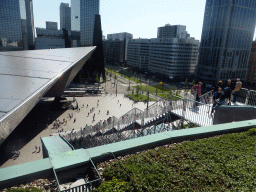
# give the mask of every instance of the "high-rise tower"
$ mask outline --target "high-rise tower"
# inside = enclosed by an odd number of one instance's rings
[[[29,49],[34,49],[35,41],[35,34],[34,21],[33,8],[33,4],[32,0],[25,0],[26,10],[26,15],[27,27],[28,39],[28,43]]]
[[[71,30],[74,31],[80,31],[80,0],[71,0]]]
[[[30,47],[33,50],[34,40],[34,26],[33,11],[33,7],[32,0],[1,0],[0,3],[0,51],[26,50]]]
[[[212,83],[213,81],[224,80],[239,78],[244,81],[246,80],[246,76],[252,41],[255,29],[256,19],[256,0],[207,0],[206,2],[200,49],[199,54],[199,58],[197,72],[199,79],[207,83]]]
[[[62,30],[64,28],[69,31],[71,31],[71,6],[70,8],[68,3],[61,3],[60,6],[60,29]]]
[[[95,15],[97,14],[98,16],[99,12],[99,0],[80,0],[80,40],[81,46],[89,46],[93,45],[93,39],[94,23]]]

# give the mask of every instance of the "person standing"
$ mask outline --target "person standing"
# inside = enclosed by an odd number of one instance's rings
[[[195,105],[198,106],[198,102],[200,101],[201,91],[202,82],[199,82],[198,84],[191,88],[191,92],[195,94],[196,100],[197,101]]]
[[[229,93],[225,93],[225,88],[227,90],[225,87],[224,92],[226,96],[226,101],[227,99],[229,103],[227,104],[231,105],[231,97],[232,93],[235,88],[235,84],[230,80],[232,79],[229,79],[226,87],[228,87],[230,92],[230,94],[229,98],[228,95]]]
[[[233,96],[233,102],[236,103],[237,99],[237,98],[239,95],[239,93],[242,87],[242,83],[238,77],[236,83],[234,90],[233,91],[234,98]]]

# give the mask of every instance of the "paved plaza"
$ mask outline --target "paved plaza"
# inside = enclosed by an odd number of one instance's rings
[[[43,99],[28,115],[4,143],[0,147],[0,153],[4,155],[1,159],[0,164],[1,168],[32,161],[42,159],[43,157],[40,137],[46,137],[54,133],[58,133],[58,131],[70,131],[73,129],[80,129],[87,125],[94,125],[101,120],[105,120],[113,116],[118,118],[120,117],[135,107],[143,111],[146,108],[147,104],[143,102],[139,102],[135,103],[131,100],[122,94],[114,95],[116,94],[103,94],[102,96],[88,97],[76,97],[80,111],[71,109],[61,110],[52,110],[50,107],[54,98]],[[20,155],[16,160],[11,159],[13,150],[20,150]],[[58,129],[53,128],[57,119],[62,123],[64,119],[68,123],[61,124]],[[74,99],[68,96],[67,100],[71,101]],[[91,108],[94,108],[94,112],[90,113]],[[95,121],[93,121],[93,116],[95,113]],[[74,116],[70,119],[69,114]],[[155,102],[150,102],[149,105],[153,104]],[[35,146],[37,146],[37,152],[36,152]],[[109,114],[106,113],[108,109]],[[40,153],[39,151],[40,146]]]

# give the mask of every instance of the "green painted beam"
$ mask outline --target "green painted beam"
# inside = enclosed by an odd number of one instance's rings
[[[13,182],[16,180],[23,180],[27,178],[35,176],[39,174],[43,174],[48,172],[51,173],[52,173],[52,168],[48,158],[44,159],[43,159],[30,162],[12,166],[0,169],[0,186],[8,183]]]
[[[76,150],[72,150],[64,152],[52,154],[50,158],[51,160],[51,162],[56,172],[62,171],[65,170],[85,164],[89,162],[90,161],[90,157],[89,157],[84,149],[80,149]]]
[[[50,152],[51,155],[50,158],[52,165],[57,172],[80,166],[89,162],[91,157],[92,160],[99,160],[103,158],[108,156],[112,156],[111,152],[115,154],[115,155],[129,153],[133,151],[145,149],[159,145],[163,144],[163,143],[194,139],[211,136],[212,135],[235,132],[243,131],[256,126],[256,120],[249,120],[247,121],[243,121],[232,123],[222,124],[205,127],[194,128],[172,131],[165,132],[132,139],[91,148],[87,149],[70,150],[63,152],[58,149],[62,149],[61,147],[56,150],[56,148],[51,146],[54,152]],[[52,167],[51,166],[48,158],[40,160],[22,164],[0,169],[0,186],[5,183],[23,178],[26,178],[38,175],[43,172],[52,171]],[[43,138],[42,140],[46,141],[47,139]],[[57,142],[54,144],[59,145],[59,143]],[[64,142],[66,146],[68,144]]]

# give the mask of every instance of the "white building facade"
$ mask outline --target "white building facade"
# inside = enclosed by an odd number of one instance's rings
[[[152,73],[161,78],[171,79],[178,80],[183,80],[187,78],[193,78],[196,71],[196,67],[198,59],[199,41],[192,38],[177,38],[166,38],[144,39],[133,39],[128,41],[127,52],[127,65],[132,67]]]

